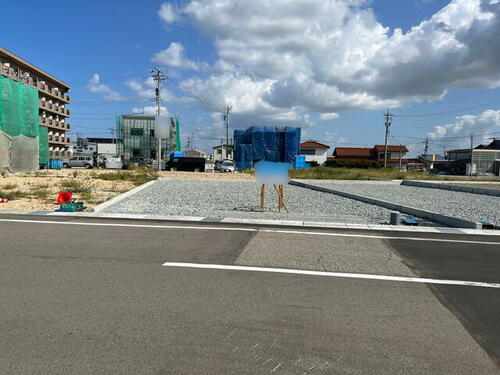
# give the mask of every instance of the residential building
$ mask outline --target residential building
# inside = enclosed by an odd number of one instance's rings
[[[185,157],[194,157],[203,158],[207,159],[207,160],[212,158],[212,155],[210,155],[202,151],[194,149],[189,149],[191,150],[187,150],[183,151]]]
[[[400,161],[401,159],[402,164],[406,164],[405,156],[409,151],[406,146],[402,145],[387,145],[387,166],[399,167]],[[377,159],[380,163],[385,161],[385,145],[375,145],[374,148]]]
[[[500,173],[500,140],[494,139],[490,144],[486,145],[480,145],[472,150],[472,157],[471,161],[472,169],[473,173],[484,174],[493,174],[499,177]]]
[[[336,147],[332,155],[332,160],[343,161],[374,161],[375,157],[373,148],[366,148],[344,147]]]
[[[233,146],[231,145],[221,145],[223,144],[213,147],[213,159],[214,161],[228,159],[233,159]]]
[[[368,162],[374,162],[384,163],[385,149],[385,145],[376,145],[372,148],[342,147],[336,147],[333,153],[333,157],[327,159],[329,160],[333,160],[341,162],[359,162],[363,161]],[[387,165],[396,168],[406,169],[407,160],[406,155],[409,151],[405,145],[387,145]]]
[[[472,153],[470,148],[466,149],[459,149],[451,150],[447,151],[448,157],[448,168],[449,173],[457,175],[466,175],[467,164],[471,164],[471,155]]]
[[[43,126],[48,128],[48,143],[49,157],[52,159],[62,159],[71,156],[69,151],[70,141],[66,134],[71,128],[69,123],[70,111],[67,106],[70,102],[69,92],[70,86],[59,79],[21,58],[4,48],[0,47],[0,74],[6,77],[34,88],[38,90],[39,99],[39,125]]]
[[[327,153],[330,146],[317,142],[313,140],[308,140],[300,144],[300,155],[305,155],[305,162],[313,162],[313,161],[318,163],[318,165],[323,165],[326,161],[328,156]]]
[[[86,139],[90,143],[94,143],[96,146],[96,153],[102,155],[115,155],[117,154],[116,143],[114,138],[98,137],[90,137]]]
[[[116,154],[122,156],[124,163],[129,161],[147,164],[153,163],[156,159],[158,143],[154,131],[155,117],[142,115],[124,115],[117,116],[116,129]],[[172,137],[161,139],[161,159],[166,160],[169,156],[171,152],[176,150],[175,128],[175,124],[171,119],[172,125]]]
[[[428,170],[436,169],[436,166],[440,166],[444,164],[443,162],[447,159],[441,155],[435,154],[421,154],[417,159],[417,163],[422,163],[426,166]]]

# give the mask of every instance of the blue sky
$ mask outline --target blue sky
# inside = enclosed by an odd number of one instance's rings
[[[152,111],[153,102],[149,70],[159,64],[172,80],[165,83],[163,95],[165,110],[180,117],[184,142],[193,131],[195,147],[206,149],[216,144],[223,134],[219,113],[178,88],[178,84],[218,105],[233,104],[232,126],[272,125],[302,126],[305,137],[329,143],[332,147],[370,145],[383,142],[384,130],[382,113],[388,108],[397,115],[417,115],[408,117],[394,116],[391,143],[407,143],[413,154],[422,152],[424,137],[431,137],[431,150],[437,152],[466,145],[470,134],[474,134],[478,142],[487,143],[489,137],[500,134],[498,47],[500,6],[492,0],[373,0],[266,0],[130,1],[89,1],[82,2],[50,1],[38,6],[34,1],[8,2],[2,5],[4,14],[9,14],[0,25],[1,45],[71,85],[73,136],[109,136],[116,114]]]

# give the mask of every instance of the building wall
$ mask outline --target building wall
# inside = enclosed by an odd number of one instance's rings
[[[326,148],[301,148],[300,154],[305,156],[307,162],[315,161],[320,165],[324,164],[326,162],[327,158],[328,149]]]
[[[99,154],[103,154],[116,155],[117,153],[117,149],[116,144],[102,143],[97,143],[97,153]]]
[[[213,159],[214,161],[219,160],[229,159],[233,159],[233,152],[232,147],[229,146],[228,148],[219,146],[213,149]],[[227,149],[227,153],[226,155],[226,151]]]
[[[498,166],[500,165],[500,150],[473,150],[472,155],[472,160],[470,164],[475,165],[475,173],[492,173],[499,176]]]
[[[70,102],[70,98],[68,94],[70,87],[63,82],[10,52],[0,47],[0,74],[7,77],[37,89],[39,94],[39,125],[43,126],[48,128],[49,157],[53,159],[62,159],[70,156],[69,151],[70,139],[65,135],[71,128],[68,120],[70,116],[70,112],[67,106]]]

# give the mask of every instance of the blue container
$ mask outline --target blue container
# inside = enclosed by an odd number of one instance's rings
[[[62,168],[62,160],[58,160],[50,159],[48,164],[48,168],[50,169],[61,170]]]
[[[303,169],[306,167],[305,156],[301,155],[296,155],[295,158],[295,168],[298,169]]]

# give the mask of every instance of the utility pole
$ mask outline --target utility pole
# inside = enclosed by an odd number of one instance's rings
[[[429,139],[430,138],[426,137],[425,141],[424,156],[423,154],[424,163],[427,169],[427,156],[429,144]]]
[[[399,169],[401,172],[402,168],[402,153],[403,145],[400,144],[399,160]]]
[[[157,107],[157,117],[159,117],[161,113],[161,94],[162,82],[166,80],[166,76],[160,67],[156,67],[151,70],[151,73],[156,85],[155,92],[155,99]],[[157,138],[157,165],[159,172],[161,169],[161,138]]]
[[[386,128],[385,133],[385,137],[384,156],[384,168],[388,167],[387,166],[387,144],[388,140],[389,128],[391,126],[392,122],[392,114],[391,114],[388,109],[385,115],[384,113],[385,120],[386,119],[385,124],[385,128]]]
[[[473,147],[474,137],[472,133],[470,136],[470,146],[471,152],[472,154]]]
[[[232,108],[232,106],[224,106],[224,113],[223,117],[225,125],[225,136],[226,140],[225,151],[225,155],[226,159],[228,157],[229,139],[229,113]]]

